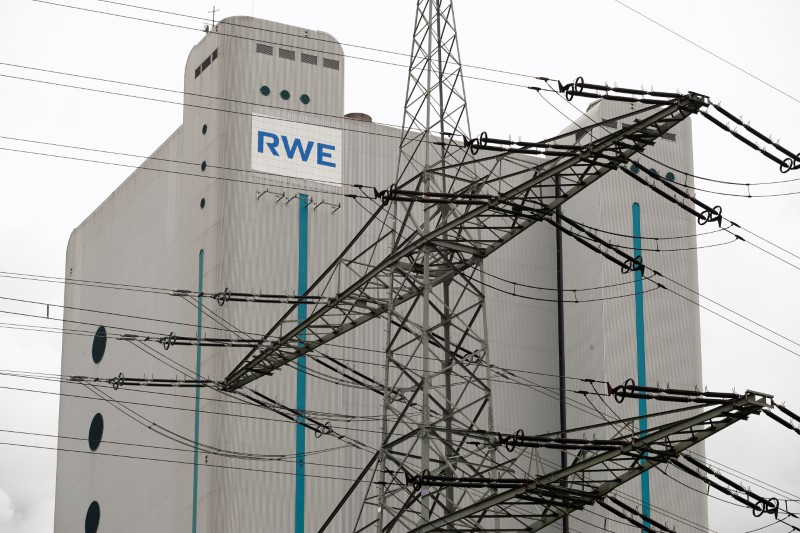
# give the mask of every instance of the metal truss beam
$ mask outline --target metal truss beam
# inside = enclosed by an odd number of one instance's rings
[[[503,509],[521,519],[535,517],[534,521],[526,524],[526,531],[538,531],[567,515],[602,500],[614,490],[630,480],[659,465],[669,463],[691,447],[737,422],[771,407],[771,396],[749,391],[738,398],[728,401],[701,414],[656,428],[645,435],[631,433],[621,438],[626,444],[608,449],[593,450],[581,447],[571,466],[536,478],[517,480],[483,480],[484,483],[495,483],[502,487],[513,487],[412,529],[412,533],[422,533],[450,528],[460,530],[489,509]],[[440,486],[461,483],[465,480],[439,477],[424,474],[411,480],[418,486]],[[474,486],[480,485],[477,480],[466,480]]]

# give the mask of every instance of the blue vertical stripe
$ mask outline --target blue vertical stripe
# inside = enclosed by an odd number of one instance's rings
[[[647,386],[646,373],[645,344],[644,317],[643,290],[643,278],[641,270],[635,270],[636,343],[637,353],[637,385],[642,386]],[[640,207],[638,203],[633,203],[632,208],[633,242],[634,256],[639,258],[642,253],[640,219]],[[641,474],[642,514],[650,518],[650,493],[649,470]],[[645,416],[647,412],[646,399],[639,399],[639,416]],[[639,422],[639,428],[643,435],[648,430],[647,418],[641,418]],[[645,520],[643,524],[649,528],[650,522]]]
[[[194,447],[193,482],[192,533],[197,533],[198,482],[198,453],[199,427],[200,387],[198,386],[195,393],[195,414]],[[196,360],[196,375],[195,379],[201,379],[201,350],[202,320],[202,304],[204,251],[202,248],[199,253],[198,282],[197,317],[197,337]]]
[[[302,424],[306,419],[302,415],[297,417],[296,434],[295,519],[295,533],[304,533],[305,485],[305,428]],[[303,295],[307,290],[308,207],[308,196],[300,193],[299,201],[298,295]],[[296,407],[300,413],[304,413],[306,409],[306,356],[300,356],[297,360],[297,367],[296,388],[297,392]],[[306,303],[299,303],[297,310],[298,323],[306,320]],[[306,339],[306,333],[304,329],[298,335],[300,347]]]

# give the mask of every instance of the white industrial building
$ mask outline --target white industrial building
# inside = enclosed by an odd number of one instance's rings
[[[170,346],[118,338],[122,335],[193,337],[233,338],[231,333],[259,337],[285,313],[286,304],[205,301],[199,314],[196,298],[175,296],[171,290],[294,294],[304,289],[298,272],[305,272],[309,284],[336,256],[366,220],[374,204],[347,196],[392,185],[397,170],[399,129],[373,123],[363,114],[344,115],[344,54],[338,42],[328,34],[248,17],[221,20],[192,50],[186,62],[183,124],[104,202],[73,232],[67,248],[66,278],[92,282],[65,285],[65,328],[74,330],[72,321],[103,326],[107,337],[64,333],[61,374],[89,377],[193,378],[198,362],[201,376],[221,381],[248,350],[238,346]],[[296,423],[206,388],[196,405],[195,388],[94,387],[87,380],[61,384],[55,532],[189,532],[317,531],[367,459],[366,453],[335,439],[305,432],[304,489],[298,494]],[[688,388],[702,387],[698,307],[643,280],[644,351],[638,345],[633,275],[564,237],[566,375],[619,384],[636,375],[645,359],[647,381]],[[494,426],[500,432],[535,434],[560,429],[555,230],[540,224],[486,260],[488,335],[493,363],[536,383],[528,388],[498,381],[493,391]],[[641,233],[644,262],[690,288],[697,290],[696,219],[616,170],[564,205],[564,213],[596,229],[621,247],[635,248],[631,235]],[[305,411],[373,446],[379,446],[382,406],[373,392],[338,381],[309,358]],[[656,471],[650,473],[646,498],[652,516],[672,525],[679,518],[704,531],[707,526],[706,498]],[[376,319],[321,351],[382,382],[385,324]],[[648,150],[650,157],[692,172],[692,131],[686,120]],[[288,366],[251,386],[283,405],[296,406],[296,367]],[[571,525],[577,530],[632,531],[595,508],[578,513]],[[568,396],[567,427],[585,426],[601,421],[583,396]],[[362,493],[344,508],[328,531],[352,531],[361,510]],[[629,104],[602,102],[586,111],[591,119],[611,119],[631,110]],[[642,499],[642,483],[638,479],[622,487],[632,506]],[[654,170],[690,187],[692,178],[653,163]],[[619,417],[637,415],[637,403],[612,404]],[[705,492],[698,482],[671,473],[687,486]],[[610,417],[609,409],[595,397],[596,408]],[[647,236],[682,237],[658,243]],[[568,388],[588,388],[584,383],[568,380]],[[641,219],[634,229],[634,203]],[[545,456],[557,464],[557,452]]]

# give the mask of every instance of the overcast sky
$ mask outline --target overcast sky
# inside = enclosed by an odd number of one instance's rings
[[[142,159],[79,151],[9,139],[16,138],[140,155],[149,154],[181,124],[181,106],[80,90],[52,84],[75,85],[179,102],[186,55],[202,35],[203,22],[91,0],[62,0],[72,5],[186,26],[189,30],[22,0],[4,0],[0,42],[0,175],[3,199],[0,214],[0,271],[62,277],[68,234],[129,175],[130,168],[9,151],[26,150],[137,166]],[[634,8],[728,61],[712,56],[612,0],[553,2],[500,0],[493,2],[461,1],[455,4],[463,64],[528,75],[524,77],[466,67],[468,78],[467,94],[473,131],[536,141],[562,129],[568,121],[526,86],[535,83],[531,75],[570,80],[581,74],[588,81],[665,90],[693,90],[707,95],[796,151],[800,151],[800,72],[795,64],[800,38],[796,28],[800,7],[797,1],[624,1]],[[405,64],[414,17],[414,1],[218,1],[219,16],[250,15],[331,33],[345,45],[360,45],[400,53],[388,54],[347,46],[345,112],[364,111],[381,123],[400,124],[407,69],[386,63]],[[55,480],[55,451],[5,445],[9,442],[54,448],[56,439],[7,433],[17,431],[57,434],[58,396],[10,389],[58,390],[54,383],[0,376],[0,478],[0,530],[21,533],[51,531]],[[788,341],[747,322],[752,330],[800,354],[797,305],[799,259],[743,233],[744,237],[784,259],[785,263],[743,242],[700,250],[700,293],[783,335]],[[762,390],[800,412],[800,357],[703,310],[701,317],[705,385],[711,390]],[[766,419],[758,419],[739,424],[708,441],[707,456],[793,494],[800,494],[800,437]],[[695,174],[723,180],[753,183],[800,177],[800,171],[783,176],[774,165],[699,118],[693,120]],[[800,256],[800,196],[746,199],[699,192],[699,196],[745,228]],[[0,313],[0,370],[58,373],[60,369],[60,334],[9,329],[8,324],[59,327],[59,321]],[[63,285],[0,277],[0,296],[59,304],[63,302]],[[710,523],[713,530],[741,532],[770,523],[730,504],[712,501]],[[137,5],[203,17],[212,6],[194,1],[129,0]],[[18,68],[13,64],[167,89],[174,92],[154,91]],[[45,307],[0,300],[0,310],[44,316]],[[800,182],[749,188],[753,195],[800,191]],[[699,181],[697,185],[717,192],[748,193],[746,188]],[[555,96],[547,95],[555,106],[574,118],[577,112]],[[697,240],[702,246],[726,241],[710,235]],[[48,81],[45,85],[9,76]],[[782,524],[766,531],[784,531]]]

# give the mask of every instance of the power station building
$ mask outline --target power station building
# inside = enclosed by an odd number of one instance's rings
[[[345,442],[299,428],[288,411],[262,409],[208,388],[113,387],[94,378],[192,378],[223,379],[247,351],[234,340],[258,338],[283,316],[287,304],[214,300],[209,293],[298,294],[334,260],[376,207],[361,191],[384,190],[396,179],[400,129],[374,123],[363,113],[344,114],[345,53],[332,35],[248,17],[221,20],[190,52],[185,67],[183,124],[73,232],[67,248],[65,276],[80,283],[66,284],[62,374],[77,377],[61,385],[55,532],[194,532],[317,531],[369,457],[367,452]],[[564,342],[568,389],[592,390],[577,377],[619,384],[630,378],[688,388],[702,387],[699,318],[696,305],[631,274],[564,237]],[[502,432],[545,433],[560,429],[556,243],[555,229],[541,223],[485,261],[489,344],[493,366],[511,371],[494,384],[493,403],[495,428]],[[564,213],[596,230],[621,247],[639,251],[648,266],[697,291],[696,220],[617,170],[565,204]],[[380,447],[382,400],[372,391],[354,385],[310,356],[304,390],[298,390],[295,365],[250,384],[278,405],[298,408],[297,397],[305,396],[305,412],[370,446]],[[707,528],[707,506],[700,483],[675,473],[652,471],[645,483],[635,479],[619,491],[630,505],[645,508],[662,523]],[[319,351],[382,383],[386,324],[376,319]],[[671,168],[692,172],[692,131],[686,120],[647,150],[654,170],[680,185],[693,186],[692,178]],[[617,405],[570,392],[567,397],[567,427],[579,427],[640,413],[634,402]],[[569,128],[578,144],[604,133],[593,122],[631,112],[630,104],[600,102]],[[631,530],[599,508],[589,508],[570,522],[576,531]],[[359,505],[371,487],[366,483],[337,516],[329,531],[351,531],[362,514],[376,509]],[[231,340],[230,345],[163,346],[151,340],[167,336],[197,337]],[[97,334],[72,334],[76,323],[91,324]],[[542,457],[556,466],[557,452]],[[197,291],[206,295],[198,308]]]

